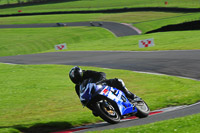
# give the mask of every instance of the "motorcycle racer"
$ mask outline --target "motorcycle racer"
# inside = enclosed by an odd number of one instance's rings
[[[79,96],[80,84],[84,81],[90,79],[91,84],[92,83],[101,84],[107,84],[109,86],[117,88],[122,91],[123,91],[126,96],[127,97],[132,100],[134,100],[135,97],[138,97],[132,93],[126,88],[124,83],[123,80],[117,78],[111,79],[106,79],[106,74],[104,72],[100,72],[89,70],[82,70],[80,67],[76,66],[72,68],[69,73],[69,76],[71,80],[75,85],[75,89],[78,96]]]

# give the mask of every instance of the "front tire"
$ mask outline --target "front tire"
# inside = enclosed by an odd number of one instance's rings
[[[120,121],[120,117],[119,113],[116,109],[115,107],[116,107],[113,102],[108,99],[103,99],[99,100],[96,104],[96,111],[101,118],[109,123],[114,124],[119,123]]]
[[[136,107],[138,111],[135,116],[136,116],[140,118],[144,118],[148,116],[150,111],[149,107],[148,106],[145,101],[141,100],[139,101],[137,101],[136,106]]]

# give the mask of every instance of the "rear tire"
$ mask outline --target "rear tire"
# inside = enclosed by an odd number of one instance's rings
[[[108,99],[104,98],[103,98],[97,102],[96,105],[96,111],[101,118],[109,123],[114,124],[119,123],[120,121],[120,117],[119,113],[115,107],[116,107],[112,101]]]

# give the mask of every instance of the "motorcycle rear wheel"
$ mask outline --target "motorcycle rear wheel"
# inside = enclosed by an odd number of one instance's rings
[[[101,118],[109,123],[114,124],[119,123],[120,121],[120,117],[119,113],[116,109],[114,103],[112,102],[108,99],[102,99],[97,102],[96,103],[96,111]]]

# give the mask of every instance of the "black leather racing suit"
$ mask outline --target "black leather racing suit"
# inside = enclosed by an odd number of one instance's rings
[[[134,94],[129,91],[125,86],[124,82],[121,80],[116,78],[112,79],[106,79],[106,74],[104,72],[100,72],[89,70],[83,70],[83,79],[82,81],[89,79],[90,79],[90,82],[93,83],[105,83],[110,86],[113,87],[114,87],[124,92],[126,96],[132,99],[134,99]],[[79,97],[79,89],[80,91],[79,85],[76,85],[75,88],[77,94]]]

